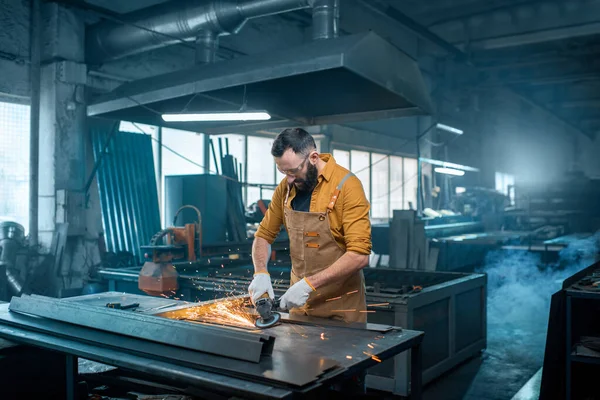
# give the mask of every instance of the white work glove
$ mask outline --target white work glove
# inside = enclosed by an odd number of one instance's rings
[[[260,272],[262,273],[256,273],[251,283],[248,288],[248,291],[252,301],[255,304],[258,299],[264,294],[267,293],[271,299],[274,299],[274,293],[269,273]]]
[[[300,307],[305,305],[309,297],[310,293],[315,290],[309,282],[305,278],[291,286],[281,298],[280,301],[280,308],[285,310],[289,310],[293,308]]]

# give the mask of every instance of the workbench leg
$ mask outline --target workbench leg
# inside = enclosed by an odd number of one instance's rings
[[[71,355],[66,355],[66,400],[76,400],[76,392],[78,373],[78,357]]]
[[[421,400],[422,394],[422,356],[421,345],[420,343],[411,348],[411,383],[410,400]]]

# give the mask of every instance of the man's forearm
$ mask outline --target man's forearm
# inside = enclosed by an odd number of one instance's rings
[[[259,237],[255,237],[252,247],[252,256],[254,267],[255,273],[264,272],[268,272],[267,267],[268,260],[271,252],[269,242],[263,238]]]
[[[315,289],[337,281],[342,280],[348,277],[353,273],[361,269],[367,265],[369,260],[369,256],[351,252],[347,252],[330,266],[324,270],[308,278],[309,281]]]

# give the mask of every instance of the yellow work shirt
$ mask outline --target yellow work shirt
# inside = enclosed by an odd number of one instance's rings
[[[360,254],[369,255],[372,249],[371,236],[371,226],[369,216],[370,205],[365,195],[361,181],[355,176],[351,176],[344,183],[340,194],[333,210],[329,215],[330,229],[334,238],[342,249]],[[326,212],[327,206],[336,187],[343,178],[349,171],[345,168],[337,164],[335,160],[331,154],[321,154],[320,158],[327,163],[318,177],[318,182],[311,196],[309,212]],[[260,237],[272,244],[280,231],[281,224],[285,225],[283,208],[287,189],[287,179],[283,178],[273,194],[272,200],[265,215],[254,237]],[[296,194],[296,189],[293,184],[286,207],[291,208],[292,201]]]

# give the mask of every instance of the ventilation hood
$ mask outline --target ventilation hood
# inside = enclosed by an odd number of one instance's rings
[[[184,70],[127,83],[108,93],[91,100],[87,108],[88,116],[105,117],[208,133],[232,132],[245,130],[329,124],[432,114],[433,110],[428,92],[417,64],[414,60],[380,37],[371,32],[311,42],[304,45],[275,52],[240,57],[232,60],[200,65]],[[160,116],[164,113],[226,111],[237,111],[245,102],[248,110],[267,110],[273,118],[266,122],[178,122],[166,123]]]

